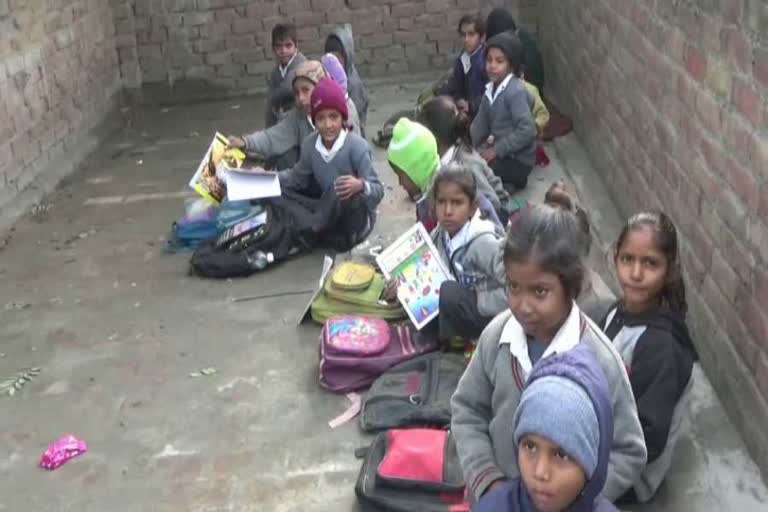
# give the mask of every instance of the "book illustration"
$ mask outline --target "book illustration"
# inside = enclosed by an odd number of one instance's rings
[[[241,167],[246,156],[240,149],[228,148],[229,143],[227,138],[217,131],[210,145],[188,185],[209,202],[218,206],[226,195],[226,185],[222,176],[230,169],[237,169]]]

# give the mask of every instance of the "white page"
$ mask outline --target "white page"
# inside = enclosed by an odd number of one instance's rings
[[[277,197],[281,195],[281,189],[277,173],[267,172],[243,172],[231,169],[224,174],[227,186],[227,197],[231,201],[266,198],[271,197]]]

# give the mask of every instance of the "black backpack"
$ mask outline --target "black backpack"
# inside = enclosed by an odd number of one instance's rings
[[[436,429],[395,429],[379,434],[368,449],[355,487],[355,491],[364,512],[469,512],[469,505],[465,499],[465,486],[454,440],[449,431]]]
[[[463,355],[445,354],[437,352],[420,356],[395,366],[383,374],[374,382],[364,398],[360,420],[362,429],[366,431],[379,431],[392,428],[403,427],[430,426],[440,428],[449,426],[451,419],[450,400],[466,367]]]
[[[284,209],[268,203],[261,215],[266,215],[265,222],[255,223],[254,219],[260,215],[245,220],[228,229],[216,239],[203,243],[193,254],[191,261],[192,270],[201,277],[218,278],[225,278],[247,276],[257,271],[249,264],[248,257],[259,251],[273,254],[275,262],[280,261],[297,252],[297,248],[301,243],[295,231],[291,215]]]

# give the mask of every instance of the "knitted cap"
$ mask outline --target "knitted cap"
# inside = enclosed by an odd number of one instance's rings
[[[341,87],[345,94],[347,93],[348,83],[346,71],[336,56],[330,52],[321,57],[321,62],[327,75],[337,82]]]
[[[319,61],[313,60],[307,60],[297,66],[293,82],[300,78],[304,78],[315,84],[325,77],[326,75],[322,65]]]
[[[330,109],[338,110],[345,122],[348,120],[348,108],[345,95],[340,85],[331,78],[325,77],[315,87],[311,96],[311,113],[313,121],[320,110]]]
[[[489,39],[486,44],[487,49],[498,48],[503,52],[509,61],[513,71],[517,72],[523,61],[523,50],[521,42],[517,35],[510,31],[506,31],[498,34]]]
[[[540,435],[561,447],[584,471],[589,479],[593,476],[598,463],[599,437],[599,421],[590,397],[580,385],[570,379],[558,376],[546,376],[533,381],[523,392],[515,416],[514,440],[517,446],[525,435],[530,434]]]
[[[488,39],[502,32],[510,30],[515,31],[517,27],[513,17],[505,8],[494,8],[489,14],[486,21],[486,35]]]
[[[420,124],[402,117],[394,126],[391,141],[388,148],[388,158],[391,163],[398,167],[420,188],[422,192],[426,192],[433,176],[439,165],[439,159],[435,137],[427,128]]]

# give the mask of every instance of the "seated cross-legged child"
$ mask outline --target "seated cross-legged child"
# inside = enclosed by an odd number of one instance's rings
[[[322,65],[319,61],[309,60],[297,66],[292,84],[295,100],[295,105],[282,120],[272,127],[242,137],[234,136],[229,137],[230,146],[242,149],[249,153],[254,153],[265,159],[271,166],[278,170],[290,169],[299,159],[302,143],[306,137],[316,130],[311,117],[311,96],[316,85],[325,75]]]
[[[322,243],[340,251],[347,251],[365,239],[373,228],[376,220],[376,209],[385,193],[372,162],[370,147],[363,138],[343,128],[348,115],[346,100],[340,87],[333,79],[325,78],[319,82],[313,91],[311,101],[311,114],[319,133],[308,136],[302,144],[301,157],[294,168],[279,175],[283,195],[277,200],[292,211],[297,223],[296,228],[307,244]]]
[[[488,40],[487,45],[487,70],[490,81],[487,86],[479,111],[472,123],[470,132],[473,144],[503,182],[511,188],[522,189],[526,187],[528,177],[535,163],[536,145],[536,128],[532,114],[533,99],[516,75],[520,71],[521,49],[519,40],[511,32],[504,32]]]
[[[359,135],[361,135],[359,115],[356,106],[349,96],[348,91],[348,79],[343,66],[335,55],[331,53],[327,53],[321,57],[321,62],[327,76],[331,78],[338,83],[344,92],[349,113],[348,129],[350,129]]]
[[[571,350],[544,360],[534,368],[523,392],[514,419],[514,424],[506,427],[514,434],[514,444],[520,469],[519,477],[488,492],[473,508],[474,512],[619,512],[601,493],[607,477],[613,429],[613,420],[608,383],[591,350],[583,344]]]
[[[445,86],[438,93],[452,97],[456,103],[458,109],[472,117],[477,111],[488,80],[485,67],[485,23],[480,15],[464,15],[459,22],[458,30],[463,42],[463,51],[456,60],[452,74]]]
[[[272,47],[277,63],[268,80],[268,90],[265,108],[265,128],[271,127],[286,114],[293,101],[292,85],[295,71],[298,65],[306,61],[306,57],[298,50],[296,28],[293,24],[276,24],[272,31]]]
[[[361,125],[360,129],[364,137],[368,111],[369,99],[369,93],[359,74],[355,64],[355,50],[353,34],[351,25],[347,23],[343,26],[335,28],[327,38],[324,47],[324,52],[334,54],[342,64],[347,75],[348,83],[348,93],[355,105],[358,113]]]
[[[482,497],[495,482],[509,481],[519,476],[519,467],[515,455],[516,447],[509,432],[519,405],[524,385],[535,365],[556,354],[565,353],[583,344],[592,350],[609,383],[614,424],[607,478],[603,493],[607,499],[614,500],[625,493],[637,479],[646,461],[646,452],[643,435],[627,373],[620,356],[599,328],[584,315],[574,301],[582,287],[584,272],[582,231],[573,213],[544,204],[539,204],[527,210],[512,223],[508,232],[503,254],[509,294],[509,310],[498,315],[482,333],[474,355],[452,398],[452,429],[469,494],[475,499]]]
[[[439,171],[441,163],[438,155],[435,137],[427,128],[406,118],[401,118],[394,127],[393,136],[388,148],[388,160],[401,186],[417,204],[417,218],[429,232],[436,227],[436,221],[430,199],[429,191],[434,177]],[[479,207],[485,216],[502,226],[504,225],[499,219],[493,204],[498,201],[492,188],[483,175],[476,168],[470,167],[476,179],[477,187],[481,192],[479,199]]]
[[[432,238],[443,262],[457,281],[445,281],[440,288],[438,326],[438,339],[448,342],[458,337],[468,341],[477,339],[493,317],[508,307],[502,255],[504,231],[498,224],[483,218],[477,206],[478,191],[473,173],[459,164],[453,163],[443,167],[436,176],[431,190],[432,202],[439,226],[432,232]]]
[[[435,137],[442,166],[455,161],[471,169],[474,175],[485,179],[476,178],[478,191],[490,201],[500,218],[506,220],[510,209],[510,195],[505,189],[501,180],[473,148],[469,140],[469,121],[468,116],[461,112],[451,98],[447,96],[438,96],[425,103],[419,112],[418,121],[431,131]]]
[[[648,452],[648,463],[623,502],[639,501],[644,503],[653,497],[664,479],[671,464],[676,442],[684,428],[692,382],[692,372],[697,353],[685,323],[687,307],[675,225],[665,214],[660,212],[644,212],[632,216],[621,231],[615,249],[616,272],[623,294],[616,307],[611,310],[602,324],[606,334],[621,355],[628,369]]]

